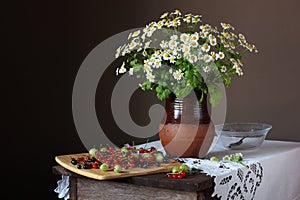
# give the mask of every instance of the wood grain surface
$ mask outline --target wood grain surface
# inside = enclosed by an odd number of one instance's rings
[[[180,166],[180,163],[175,161],[171,163],[167,164],[161,164],[161,166],[152,166],[148,168],[130,168],[126,170],[122,170],[120,173],[116,173],[112,170],[105,172],[99,169],[77,169],[77,167],[76,166],[71,164],[71,158],[76,158],[89,155],[87,154],[89,153],[82,153],[78,154],[62,155],[55,157],[56,162],[63,167],[75,173],[86,177],[95,179],[100,180],[106,180],[122,178],[136,176],[153,174],[171,171],[174,166]]]

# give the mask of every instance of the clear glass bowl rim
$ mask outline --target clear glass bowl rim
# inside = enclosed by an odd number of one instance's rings
[[[244,125],[249,126],[253,126],[262,127],[261,129],[257,129],[253,130],[249,129],[250,130],[240,130],[236,131],[236,132],[245,132],[243,133],[259,131],[264,131],[268,132],[272,127],[272,125],[265,123],[249,122],[234,122],[230,123],[226,123],[220,124],[215,125],[215,127],[216,131],[227,132],[235,132],[235,131],[231,130],[226,130],[220,129],[225,126],[239,125],[244,126]]]

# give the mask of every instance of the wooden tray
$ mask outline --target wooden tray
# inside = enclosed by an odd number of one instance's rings
[[[104,172],[99,169],[77,169],[77,167],[71,164],[71,158],[76,158],[89,155],[87,154],[89,153],[83,153],[79,154],[61,155],[55,157],[56,162],[62,166],[63,167],[75,173],[91,178],[99,180],[105,180],[121,178],[136,176],[152,174],[167,172],[171,171],[174,166],[180,166],[180,163],[175,161],[171,163],[167,164],[161,164],[161,166],[152,166],[148,168],[130,168],[119,173],[115,173],[115,172],[111,170],[111,171]]]

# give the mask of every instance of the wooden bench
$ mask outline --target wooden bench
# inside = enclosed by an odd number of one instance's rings
[[[143,199],[148,200],[154,199],[191,200],[215,200],[220,198],[212,197],[211,196],[214,190],[214,183],[213,178],[204,174],[189,175],[180,180],[176,179],[168,179],[165,173],[132,177],[128,178],[117,179],[106,181],[100,181],[85,177],[74,173],[58,165],[52,168],[54,174],[59,175],[68,175],[70,178],[70,184],[69,188],[70,200],[97,200],[101,199],[124,200],[128,199],[133,200],[139,200]]]

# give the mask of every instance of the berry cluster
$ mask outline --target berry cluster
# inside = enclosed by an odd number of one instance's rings
[[[186,173],[188,173],[189,169],[187,165],[185,164],[180,165],[179,167],[177,166],[175,166],[172,168],[172,172],[168,173],[167,172],[167,177],[170,178],[177,179],[181,179],[186,176]]]
[[[128,145],[121,148],[117,148],[110,146],[103,147],[99,149],[93,148],[89,149],[89,156],[82,157],[76,158],[72,158],[71,161],[72,164],[77,166],[78,169],[90,169],[94,168],[95,169],[99,169],[99,168],[103,171],[108,171],[106,170],[111,169],[118,168],[114,171],[121,171],[121,169],[135,168],[136,167],[143,168],[147,168],[153,166],[159,166],[164,163],[170,163],[171,156],[168,154],[165,155],[154,147],[146,148],[142,148],[142,147],[138,149],[134,147]]]
[[[81,157],[75,158],[71,158],[71,162],[72,164],[77,166],[78,169],[90,169],[94,168],[95,169],[99,169],[99,167],[102,163],[94,157],[88,156],[83,156]]]

